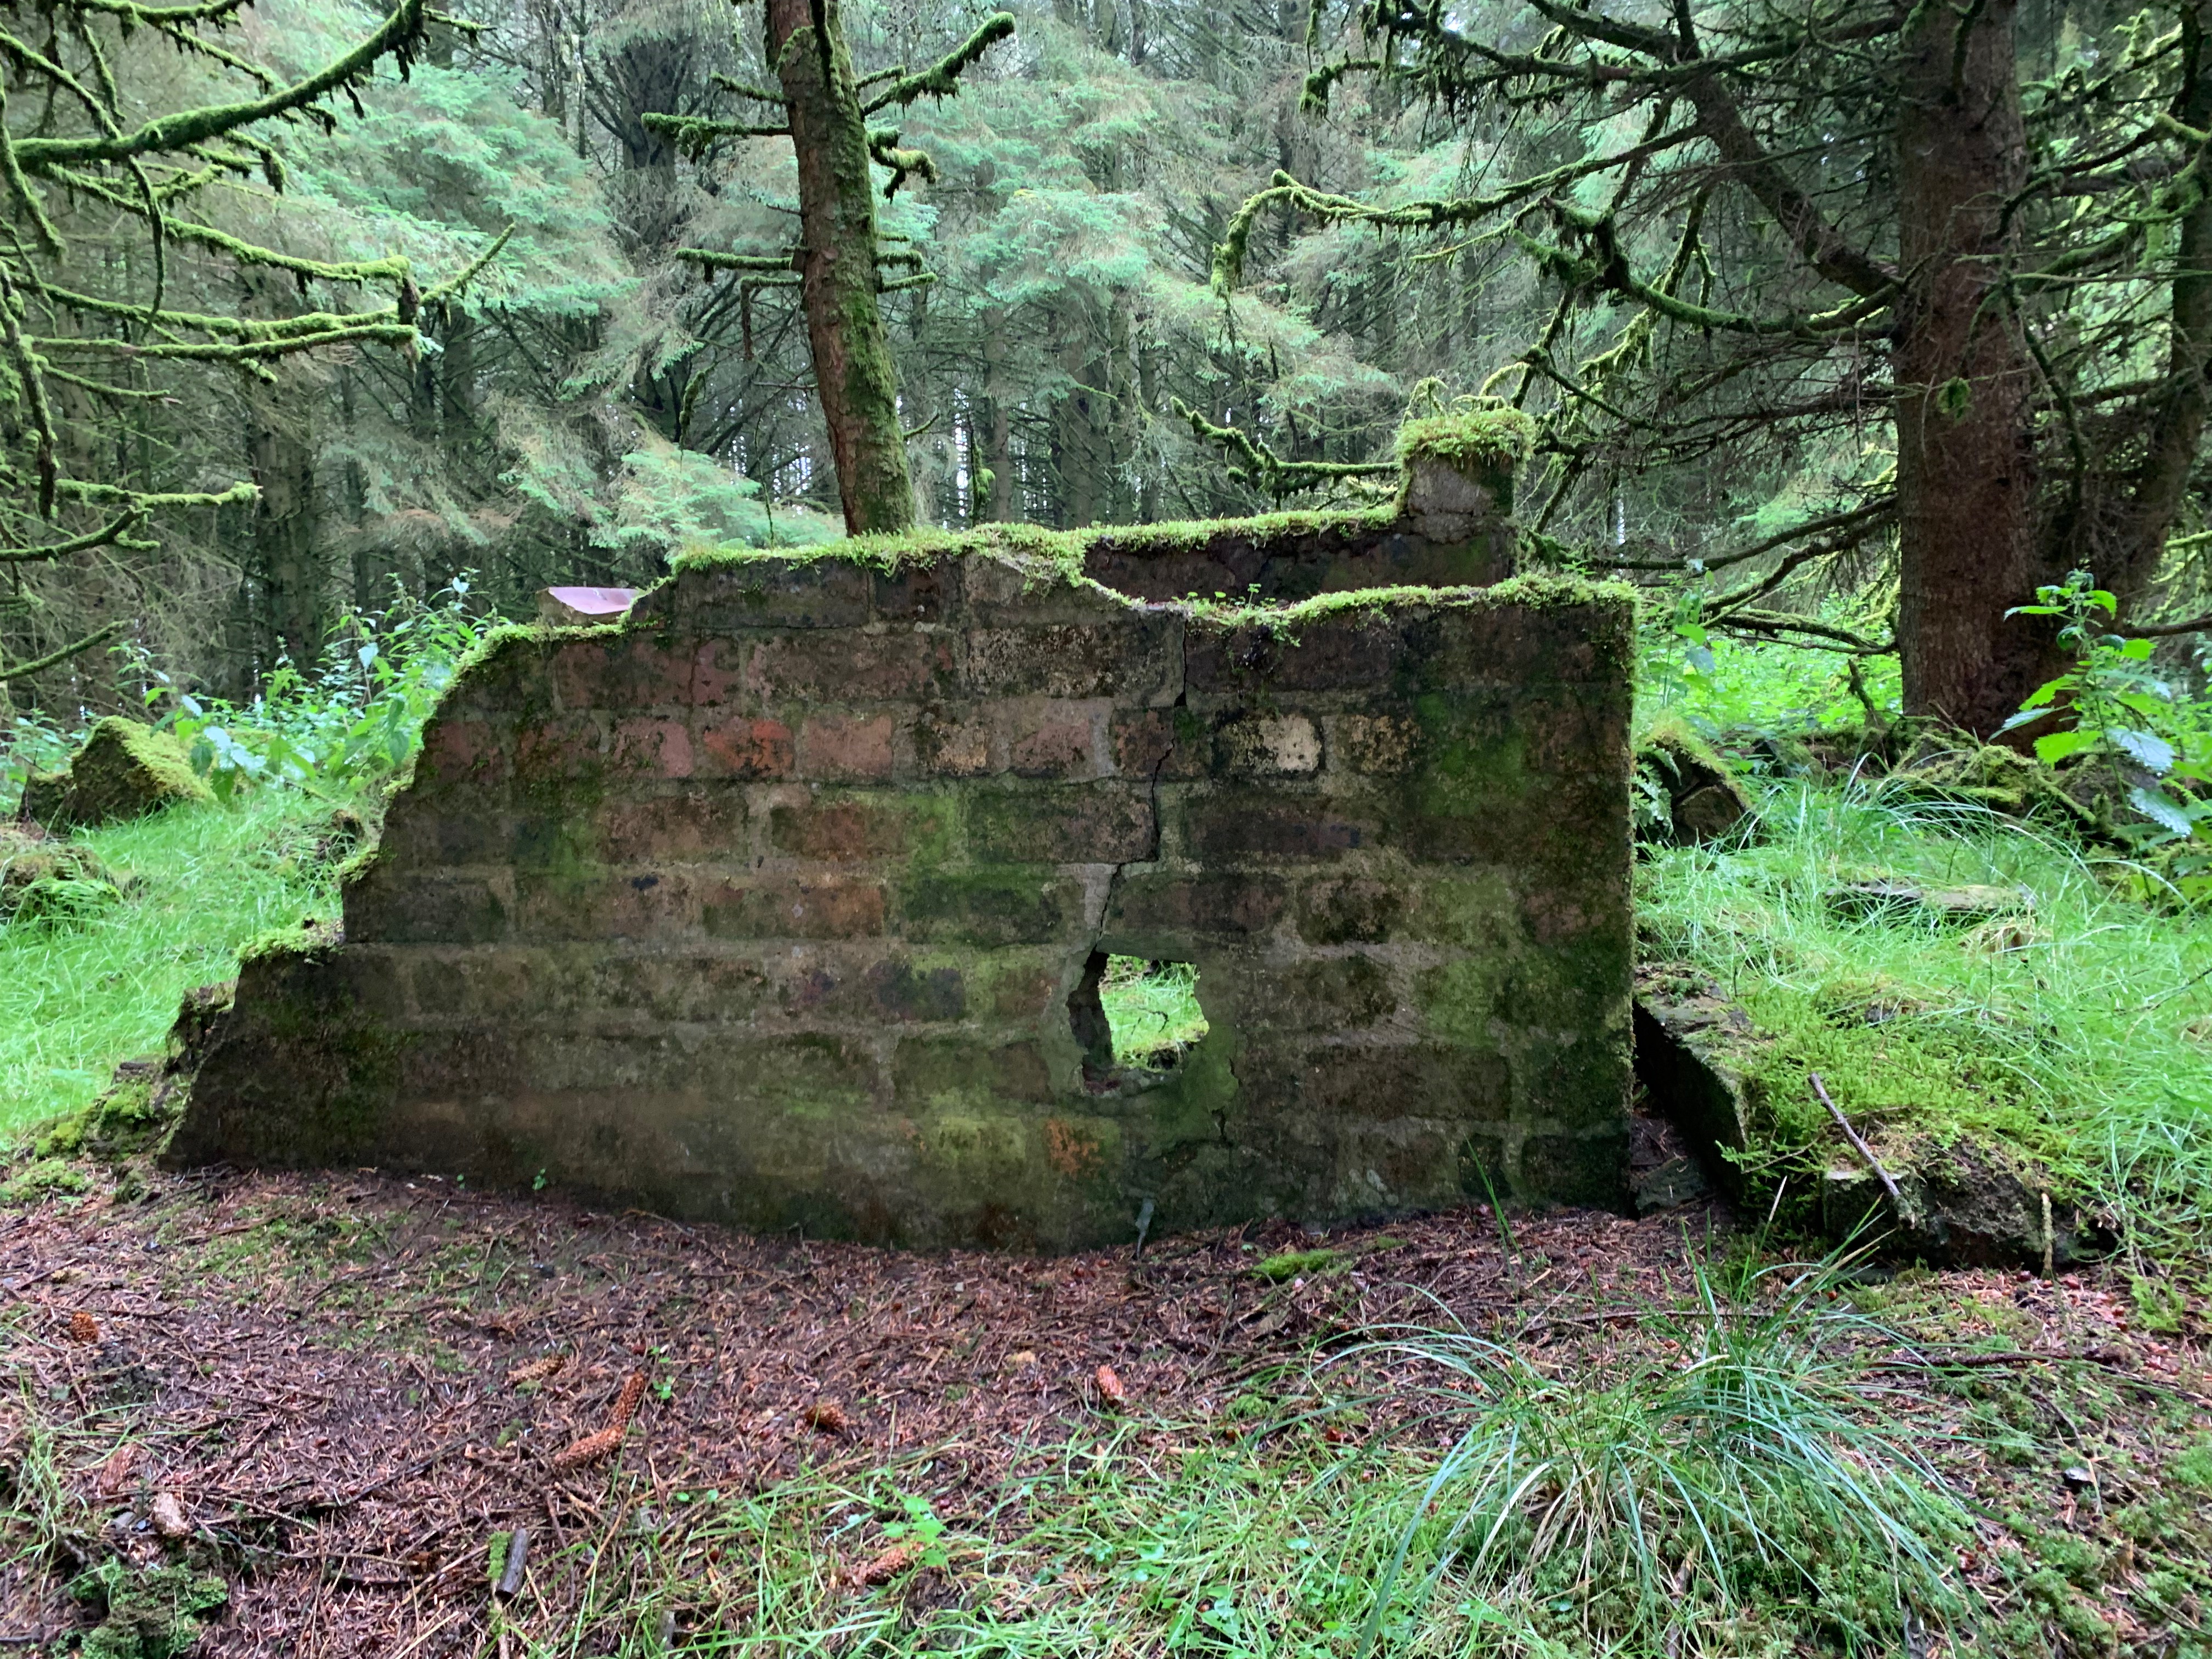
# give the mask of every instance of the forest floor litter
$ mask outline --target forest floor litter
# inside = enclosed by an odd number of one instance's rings
[[[1684,1209],[1635,1221],[1594,1212],[1498,1218],[1483,1209],[1316,1237],[1282,1222],[1063,1258],[919,1255],[722,1230],[375,1176],[131,1176],[122,1188],[0,1212],[0,1336],[16,1387],[0,1401],[0,1443],[16,1474],[0,1589],[0,1642],[60,1652],[100,1608],[71,1577],[120,1561],[224,1602],[183,1638],[197,1655],[719,1652],[709,1627],[736,1604],[702,1588],[679,1536],[707,1504],[806,1478],[854,1484],[890,1471],[914,1524],[878,1504],[806,1542],[831,1599],[894,1603],[906,1624],[975,1592],[934,1529],[989,1529],[1005,1494],[1071,1455],[1172,1455],[1251,1440],[1436,1435],[1412,1407],[1322,1421],[1279,1411],[1330,1346],[1407,1322],[1458,1322],[1560,1376],[1604,1376],[1659,1308],[1695,1313],[1692,1262],[1751,1250],[1722,1210]],[[2097,1562],[2055,1593],[2120,1644],[2200,1623],[2203,1604],[2185,1585],[2139,1597],[2160,1546],[2128,1517],[2158,1502],[2167,1549],[2192,1548],[2208,1498],[2187,1482],[2212,1454],[2212,1304],[2166,1291],[2149,1320],[2118,1267],[2042,1279],[2017,1272],[1856,1269],[1838,1289],[1897,1334],[1869,1370],[1901,1378],[1897,1423],[1978,1506],[1980,1539],[1958,1559],[1996,1607],[2036,1594],[2024,1569],[2077,1539]],[[1401,1400],[1385,1355],[1367,1361],[1376,1401]]]

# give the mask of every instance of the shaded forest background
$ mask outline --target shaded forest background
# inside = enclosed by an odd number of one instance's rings
[[[418,349],[350,343],[278,360],[267,374],[185,374],[106,420],[106,470],[133,489],[215,493],[250,478],[259,498],[165,515],[158,546],[9,566],[0,639],[8,662],[29,660],[112,622],[177,680],[240,696],[283,654],[311,660],[343,606],[386,604],[393,581],[426,597],[466,569],[486,599],[515,611],[548,582],[643,583],[687,544],[817,540],[841,529],[801,325],[789,291],[754,288],[676,258],[684,246],[772,252],[788,239],[795,185],[787,140],[731,141],[695,162],[644,125],[647,112],[726,113],[714,74],[762,79],[754,40],[724,0],[520,0],[472,7],[473,32],[437,23],[405,81],[387,64],[328,135],[306,124],[269,132],[288,166],[281,195],[259,179],[226,180],[198,198],[200,217],[252,241],[330,262],[405,255],[425,289],[514,234],[460,295],[425,310]],[[1352,185],[1448,173],[1462,163],[1459,145],[1422,146],[1419,120],[1379,111],[1319,126],[1297,113],[1306,62],[1304,6],[1104,1],[1018,11],[1019,33],[969,73],[962,97],[917,109],[907,137],[930,148],[939,178],[898,196],[883,225],[923,255],[938,282],[886,296],[922,517],[950,526],[1018,518],[1053,525],[1208,516],[1265,507],[1170,411],[1171,398],[1268,434],[1290,454],[1367,459],[1383,450],[1420,375],[1476,380],[1487,367],[1484,310],[1508,301],[1441,270],[1408,272],[1370,239],[1326,229],[1268,249],[1274,279],[1225,303],[1207,287],[1212,250],[1230,215],[1281,165]],[[282,74],[301,74],[368,33],[380,14],[312,0],[267,0],[241,15],[242,50]],[[169,248],[167,304],[185,310],[283,315],[308,284],[188,246]],[[868,3],[848,10],[845,27],[863,72],[949,50],[989,9]],[[71,259],[111,286],[112,261],[143,257],[143,231],[93,203],[64,226]],[[100,704],[114,672],[96,652],[10,686],[19,705]],[[192,102],[198,67],[140,35],[171,104]]]
[[[1698,360],[1700,325],[1686,301],[1655,365],[1649,293],[1612,292],[1596,264],[1577,276],[1520,234],[1375,217],[1395,204],[1475,199],[1497,180],[1538,179],[1561,235],[1658,174],[1640,163],[1577,172],[1648,137],[1649,105],[1570,106],[1515,83],[1468,101],[1473,70],[1425,80],[1420,52],[1471,38],[1497,52],[1561,55],[1545,7],[1310,17],[1304,0],[1030,0],[951,99],[915,104],[901,125],[935,162],[879,210],[886,245],[936,278],[884,294],[921,519],[939,523],[1156,521],[1265,511],[1280,500],[1178,412],[1243,430],[1284,461],[1376,461],[1407,414],[1500,390],[1548,416],[1524,515],[1563,562],[1664,574],[1694,653],[1707,556],[1737,562],[1784,531],[1798,538],[1751,568],[1759,597],[1866,641],[1896,605],[1894,529],[1881,501],[1897,465],[1881,341],[1824,334],[1808,354]],[[0,576],[0,662],[24,665],[113,625],[127,657],[227,697],[248,696],[280,659],[313,661],[345,610],[432,595],[467,570],[480,601],[516,614],[549,582],[646,583],[686,545],[812,542],[839,532],[836,489],[793,291],[678,257],[686,247],[773,257],[791,240],[796,180],[787,140],[729,137],[689,155],[646,117],[744,118],[726,83],[768,80],[755,27],[723,0],[476,0],[457,21],[432,14],[410,65],[380,61],[336,120],[257,127],[280,165],[206,181],[192,199],[199,222],[336,268],[405,258],[407,295],[427,292],[413,344],[362,337],[213,371],[163,374],[135,362],[129,398],[61,386],[70,471],[135,490],[221,498],[165,512],[141,534],[58,559],[10,557]],[[1703,227],[1701,304],[1786,291],[1788,237],[1688,174],[1651,204],[1640,255],[1662,270],[1684,212]],[[161,273],[166,305],[271,325],[360,290],[172,238]],[[382,14],[326,0],[262,0],[225,37],[282,77],[304,75],[368,34]],[[863,76],[951,51],[996,7],[855,0],[842,25]],[[143,296],[147,236],[105,198],[52,193],[72,287]],[[2024,74],[2058,84],[2148,13],[2087,20],[2037,0],[2012,20]],[[70,717],[131,699],[132,676],[94,651],[0,684],[16,708]],[[217,98],[227,69],[126,28],[112,49],[152,111]],[[2151,608],[2203,609],[2203,516],[2193,488],[2177,514]],[[1796,165],[1848,216],[1866,175],[1823,183],[1829,163],[1880,152],[1869,131],[1820,133]],[[1237,210],[1283,177],[1363,204],[1360,214]],[[1403,30],[1405,73],[1309,76]],[[43,118],[20,94],[5,118],[20,138]],[[1212,280],[1224,238],[1242,257],[1234,284]],[[1356,477],[1304,501],[1363,499]],[[1631,369],[1648,403],[1624,409]]]

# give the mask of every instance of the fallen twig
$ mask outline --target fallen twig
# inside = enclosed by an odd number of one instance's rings
[[[1899,1220],[1904,1218],[1904,1199],[1898,1183],[1877,1158],[1869,1146],[1852,1127],[1844,1114],[1829,1096],[1818,1073],[1808,1073],[1809,1080],[1814,1093],[1834,1120],[1850,1142],[1881,1181],[1892,1202]]]

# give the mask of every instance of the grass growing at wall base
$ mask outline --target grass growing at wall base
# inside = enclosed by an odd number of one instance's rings
[[[2212,1236],[2212,914],[2165,914],[2114,895],[2111,868],[2046,830],[1966,804],[1896,799],[1875,781],[1830,785],[1788,781],[1763,787],[1757,839],[1654,851],[1639,865],[1638,897],[1642,959],[1684,962],[1710,976],[1774,1036],[1755,1157],[1842,1142],[1805,1081],[1816,1070],[1854,1123],[1875,1139],[1981,1137],[2028,1152],[2076,1192],[2105,1200],[2120,1213]],[[1833,902],[1839,884],[1876,874],[1927,889],[1987,888],[2010,895],[2012,914],[1966,926],[1911,905],[1859,915]]]
[[[1608,1381],[1557,1376],[1455,1328],[1395,1331],[1356,1355],[1385,1366],[1393,1385],[1350,1367],[1252,1378],[1215,1420],[1107,1419],[1033,1455],[994,1490],[936,1492],[946,1472],[926,1449],[856,1474],[806,1473],[758,1491],[686,1490],[611,1551],[580,1536],[557,1568],[590,1573],[586,1604],[557,1635],[517,1650],[565,1659],[600,1653],[823,1656],[1201,1656],[1207,1659],[1594,1659],[1905,1651],[1908,1632],[1962,1632],[1977,1613],[1950,1571],[1966,1517],[1933,1473],[1885,1438],[1894,1389],[1875,1387],[1847,1345],[1870,1328],[1826,1304],[1833,1281],[1789,1270],[1741,1301],[1700,1272],[1705,1305],[1682,1318],[1653,1315],[1618,1354]],[[1409,1377],[1420,1409],[1401,1420],[1399,1381]]]
[[[0,1133],[12,1133],[47,1116],[81,1107],[103,1091],[118,1060],[160,1052],[185,990],[233,976],[239,948],[273,929],[296,929],[307,915],[334,915],[333,860],[344,851],[325,835],[331,806],[304,794],[274,790],[258,793],[232,806],[191,805],[77,836],[122,882],[123,900],[64,921],[26,917],[0,927]]]

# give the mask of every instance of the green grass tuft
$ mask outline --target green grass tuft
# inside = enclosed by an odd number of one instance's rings
[[[1790,782],[1765,787],[1759,840],[1656,851],[1640,867],[1638,894],[1644,959],[1685,961],[1710,975],[1779,1040],[1763,1076],[1769,1152],[1805,1146],[1832,1133],[1803,1077],[1818,1070],[1848,1115],[1869,1132],[2005,1141],[2040,1158],[2058,1179],[2142,1220],[2178,1219],[2201,1230],[2212,1221],[2212,915],[2160,915],[2112,896],[2096,861],[2045,831],[1968,805],[1890,800],[1872,783],[1831,787]],[[1829,902],[1836,885],[1872,869],[1927,887],[2002,887],[2021,895],[2020,917],[1964,929],[1909,906],[1857,917]]]
[[[122,898],[71,917],[67,927],[26,917],[0,927],[0,1133],[83,1107],[105,1088],[118,1060],[160,1051],[183,994],[194,986],[231,978],[240,946],[275,929],[298,930],[304,917],[337,914],[331,866],[315,853],[329,807],[291,791],[258,791],[233,806],[185,805],[132,823],[83,834],[79,840],[118,881]]]
[[[1196,969],[1189,963],[1152,963],[1139,957],[1112,957],[1099,990],[1113,1036],[1116,1064],[1156,1067],[1171,1064],[1207,1033],[1207,1023],[1196,995]]]

